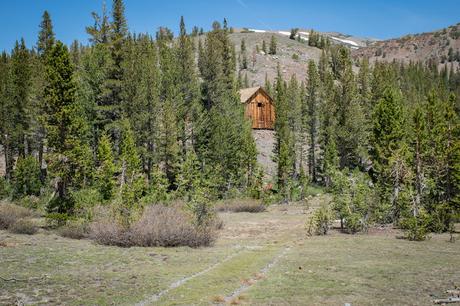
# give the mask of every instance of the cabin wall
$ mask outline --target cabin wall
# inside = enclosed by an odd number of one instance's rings
[[[273,129],[274,127],[275,113],[273,105],[269,97],[260,92],[258,92],[246,105],[246,109],[245,113],[247,117],[251,118],[252,122],[252,129]]]

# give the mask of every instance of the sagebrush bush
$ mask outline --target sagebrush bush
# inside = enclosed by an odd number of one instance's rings
[[[155,205],[147,208],[139,221],[135,223],[131,230],[131,238],[134,245],[141,246],[162,246],[166,247],[183,246],[187,246],[194,247],[211,245],[215,239],[214,227],[210,224],[203,224],[200,226],[194,226],[190,216],[178,208],[174,207],[167,207],[159,205]]]
[[[58,234],[63,237],[74,239],[83,239],[87,237],[88,235],[88,227],[86,223],[82,222],[75,221],[73,222],[69,222],[63,226],[58,229]]]
[[[31,235],[35,234],[38,230],[37,226],[31,220],[27,219],[19,219],[7,229],[13,233],[20,234],[24,234]]]
[[[0,204],[0,229],[7,229],[17,222],[18,220],[29,217],[33,215],[33,212],[29,209],[12,204]]]
[[[117,246],[126,247],[132,246],[129,230],[122,227],[119,223],[114,220],[110,219],[105,219],[101,218],[91,223],[89,229],[89,238],[95,241],[100,244],[105,245],[113,245]]]
[[[215,229],[216,225],[211,222],[198,226],[194,224],[193,217],[178,207],[169,207],[161,205],[153,205],[146,208],[138,221],[134,222],[128,227],[121,226],[119,223],[106,216],[91,223],[89,230],[89,237],[98,243],[106,245],[113,245],[125,247],[136,246],[150,247],[153,246],[172,247],[179,246],[187,246],[194,247],[211,245],[215,241],[216,235]]]
[[[246,212],[255,213],[262,212],[266,211],[266,205],[259,201],[251,199],[230,199],[216,204],[215,209],[221,212],[236,212],[234,213],[242,212]]]

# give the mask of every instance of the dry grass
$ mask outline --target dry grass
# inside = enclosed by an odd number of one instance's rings
[[[138,246],[147,247],[156,246],[169,247],[184,246],[195,247],[212,245],[216,238],[215,226],[214,224],[198,227],[193,224],[192,218],[178,207],[168,207],[160,205],[154,205],[146,208],[141,218],[129,228],[124,228],[112,219],[106,218],[93,222],[90,226],[90,238],[101,244],[108,245],[113,245],[125,247]]]
[[[215,207],[217,211],[222,212],[236,212],[234,213],[242,212],[257,213],[266,211],[266,205],[257,200],[251,199],[230,199],[219,203],[217,203]]]
[[[75,222],[71,222],[63,226],[58,229],[58,234],[63,237],[74,239],[83,239],[87,237],[88,235],[88,227],[86,224],[82,223]]]
[[[31,235],[35,234],[38,230],[37,226],[31,220],[27,219],[19,219],[12,225],[8,228],[9,231],[13,233],[20,234],[24,234]]]
[[[0,204],[0,229],[7,229],[14,225],[17,221],[24,218],[31,217],[34,213],[29,209],[12,204],[8,204],[4,203],[6,204]]]

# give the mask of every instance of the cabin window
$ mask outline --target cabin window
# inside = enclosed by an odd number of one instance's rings
[[[264,105],[260,102],[258,102],[257,105],[258,107],[262,107]]]

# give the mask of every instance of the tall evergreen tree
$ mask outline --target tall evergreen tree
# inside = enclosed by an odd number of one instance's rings
[[[37,50],[39,55],[41,55],[45,53],[50,50],[53,45],[55,40],[51,18],[48,12],[48,11],[45,10],[42,16],[42,20],[40,24],[40,28],[38,40],[37,45]]]
[[[308,78],[306,90],[304,123],[307,127],[309,136],[308,157],[308,165],[309,175],[312,181],[316,183],[318,179],[317,174],[317,167],[318,169],[316,152],[318,144],[318,127],[319,121],[318,117],[319,89],[319,76],[314,61],[310,60],[308,64]]]
[[[50,14],[46,11],[42,15],[42,20],[39,26],[40,29],[37,44],[38,57],[34,57],[34,62],[33,89],[34,91],[32,103],[33,107],[38,110],[38,115],[34,122],[34,134],[38,149],[38,160],[41,171],[41,178],[44,182],[46,170],[43,164],[44,149],[45,129],[43,120],[44,116],[45,103],[44,98],[44,89],[46,85],[45,67],[46,63],[46,58],[54,44],[55,40],[55,36],[51,19]]]
[[[203,93],[204,105],[207,111],[205,118],[206,125],[200,134],[198,156],[202,159],[211,175],[218,178],[214,180],[218,193],[223,196],[231,189],[243,187],[247,182],[247,174],[254,168],[255,160],[255,147],[249,123],[244,117],[244,111],[236,91],[235,72],[236,64],[232,47],[226,30],[220,28],[219,23],[215,22],[213,26],[214,30],[207,34],[201,58],[201,75],[203,79]]]
[[[30,140],[28,136],[30,130],[31,100],[30,102],[31,88],[31,72],[30,55],[22,38],[20,43],[16,42],[15,46],[12,52],[11,59],[11,94],[12,102],[14,106],[12,115],[14,119],[14,134],[12,135],[12,139],[19,155],[23,157],[31,151],[30,144]]]
[[[248,62],[246,46],[245,40],[244,37],[241,41],[240,52],[241,60],[240,65],[241,69],[247,69],[248,67]]]
[[[181,144],[182,159],[185,159],[186,152],[196,144],[196,135],[200,129],[200,122],[202,115],[202,108],[200,104],[200,90],[195,62],[195,55],[193,43],[187,34],[183,17],[181,17],[180,28],[180,33],[178,43],[176,50],[176,56],[178,64],[178,82],[180,89],[176,98],[181,105],[178,105],[179,113],[179,137]]]
[[[286,99],[286,86],[282,78],[279,66],[278,68],[278,75],[276,80],[275,97],[275,106],[277,110],[275,124],[275,138],[274,159],[277,164],[277,177],[276,177],[278,189],[284,201],[289,201],[290,192],[289,188],[294,171],[294,158],[295,160],[291,131],[288,122],[288,105]]]
[[[110,139],[105,132],[101,137],[98,148],[97,156],[99,165],[97,170],[96,179],[96,183],[98,187],[99,191],[102,196],[104,200],[110,200],[113,196],[116,183],[115,178],[115,167],[114,160],[111,143]]]
[[[274,55],[277,53],[277,43],[276,39],[274,35],[271,36],[271,37],[269,49],[269,54]]]
[[[383,98],[381,98],[375,107],[373,115],[373,132],[372,141],[373,147],[371,152],[373,157],[374,168],[378,174],[380,184],[381,184],[384,199],[390,203],[392,211],[392,216],[393,220],[397,220],[407,207],[399,195],[405,186],[410,175],[410,170],[408,166],[409,151],[407,145],[407,135],[405,129],[405,121],[400,97],[394,90],[390,88],[385,91]]]
[[[112,62],[107,77],[104,81],[104,87],[98,107],[98,115],[97,128],[100,130],[111,130],[112,135],[116,140],[115,145],[119,140],[121,128],[120,121],[122,117],[122,92],[123,70],[122,65],[124,58],[124,52],[123,47],[128,34],[128,28],[126,19],[124,15],[124,5],[123,0],[113,0],[112,15],[112,20],[110,26],[109,45]]]
[[[47,139],[49,148],[52,153],[49,158],[50,170],[56,179],[56,188],[57,196],[47,209],[61,213],[72,212],[73,204],[70,188],[85,185],[91,175],[91,154],[87,141],[88,125],[81,115],[81,109],[75,101],[75,86],[73,78],[73,70],[68,49],[59,40],[52,48],[47,58],[46,67],[47,85],[45,89]]]
[[[10,180],[12,175],[14,162],[15,149],[14,143],[15,119],[13,115],[15,106],[12,99],[11,72],[11,60],[9,56],[6,52],[3,52],[1,56],[0,69],[0,110],[1,114],[0,127],[0,139],[3,149],[5,164],[5,176],[7,180]]]

